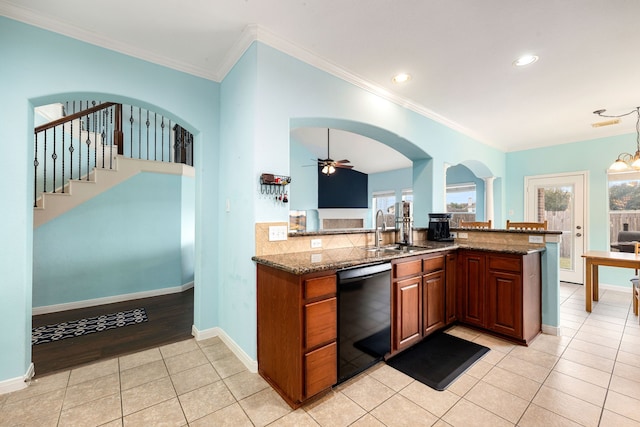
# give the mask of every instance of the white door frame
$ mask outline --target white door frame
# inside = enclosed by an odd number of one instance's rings
[[[524,183],[524,210],[525,220],[532,221],[536,221],[535,203],[529,195],[529,189],[535,179],[540,181],[570,179],[574,182],[581,182],[583,191],[581,208],[582,212],[582,219],[575,217],[575,215],[579,214],[578,209],[574,210],[574,224],[582,226],[580,231],[582,235],[580,239],[574,239],[574,244],[572,252],[574,257],[575,273],[573,273],[571,278],[564,277],[569,274],[563,274],[563,270],[560,270],[560,280],[573,282],[584,283],[584,262],[581,256],[586,250],[588,246],[589,234],[586,230],[589,230],[588,189],[589,175],[588,171],[566,172],[565,173],[525,176]],[[573,230],[574,234],[578,230]]]

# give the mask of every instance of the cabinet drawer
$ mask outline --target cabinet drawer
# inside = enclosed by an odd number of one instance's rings
[[[426,273],[442,270],[444,269],[444,256],[434,256],[436,257],[427,258],[423,260],[423,272]]]
[[[336,294],[336,279],[335,274],[331,276],[327,276],[309,279],[304,281],[304,295],[305,299],[311,299],[320,297],[325,296],[330,296]]]
[[[521,257],[514,257],[496,256],[492,255],[488,257],[488,270],[495,270],[515,272],[521,272]]]
[[[305,376],[305,397],[308,398],[334,385],[337,381],[337,344],[334,342],[308,353],[304,356]]]
[[[305,329],[305,348],[309,349],[330,341],[336,340],[337,336],[337,298],[335,297],[306,305],[304,307]]]
[[[418,259],[413,261],[399,262],[401,263],[394,264],[393,268],[394,278],[404,277],[407,276],[418,274],[422,272],[422,260]]]

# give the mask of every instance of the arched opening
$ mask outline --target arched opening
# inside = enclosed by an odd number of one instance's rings
[[[163,344],[190,337],[194,314],[195,202],[195,172],[192,168],[185,173],[169,171],[158,165],[160,159],[142,158],[145,165],[132,172],[130,163],[124,168],[124,162],[134,156],[129,155],[127,159],[118,157],[119,166],[108,171],[113,175],[127,169],[129,174],[104,191],[96,194],[33,230],[33,249],[32,310],[38,319],[34,318],[34,327],[51,322],[71,321],[124,311],[134,306],[146,309],[148,322],[137,324],[136,328],[122,327],[116,333],[112,330],[40,345],[53,347],[32,349],[32,357],[38,375],[82,363]],[[137,99],[93,93],[69,93],[52,95],[32,100],[33,107],[57,103],[76,102],[90,100],[115,102],[143,108],[168,119],[167,123],[177,123],[197,134],[191,125],[166,109]],[[47,362],[46,370],[38,366],[39,354],[50,352],[62,359],[59,364]],[[146,117],[133,119],[124,114],[123,123],[140,128]],[[95,357],[69,351],[70,345],[74,348],[86,347],[94,351]],[[180,304],[181,317],[168,320],[172,309],[171,304]],[[86,148],[98,146],[95,137],[87,137]],[[90,181],[88,171],[84,170],[78,174]],[[80,339],[91,339],[83,344],[68,342]],[[68,134],[80,144],[81,137]],[[102,350],[96,352],[94,347],[103,345]],[[67,133],[63,128],[59,135]]]
[[[476,160],[467,160],[455,165],[451,165],[446,167],[445,198],[446,211],[452,213],[451,226],[458,227],[460,221],[485,221],[492,220],[493,228],[497,228],[496,219],[495,206],[500,206],[500,192],[496,191],[501,181],[497,179],[486,165]]]

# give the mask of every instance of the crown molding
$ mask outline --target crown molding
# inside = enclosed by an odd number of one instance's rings
[[[60,21],[55,20],[37,13],[29,9],[6,3],[0,3],[0,15],[17,21],[60,34],[94,45],[139,59],[210,80],[215,80],[215,74],[208,70],[161,55],[120,42]]]
[[[0,15],[31,25],[130,56],[216,82],[221,82],[253,42],[258,41],[374,94],[476,140],[485,144],[496,148],[500,147],[461,125],[440,115],[410,99],[399,96],[368,80],[337,65],[311,51],[281,37],[257,24],[250,24],[243,31],[240,37],[228,51],[219,68],[214,72],[141,49],[47,17],[26,8],[0,2]]]

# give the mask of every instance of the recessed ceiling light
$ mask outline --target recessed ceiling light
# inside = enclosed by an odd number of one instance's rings
[[[529,65],[534,63],[539,59],[538,56],[534,55],[523,55],[514,61],[513,64],[516,67],[521,67]]]
[[[409,74],[405,73],[400,73],[393,77],[392,80],[395,83],[404,83],[410,80],[411,78],[411,76]]]

